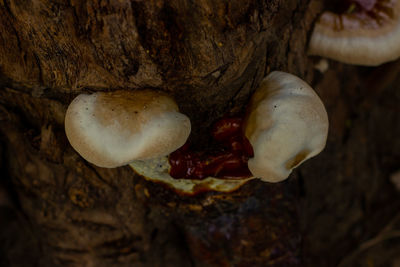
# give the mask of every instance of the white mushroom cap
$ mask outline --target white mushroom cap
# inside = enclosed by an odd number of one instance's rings
[[[328,117],[322,101],[309,85],[295,76],[287,73],[274,71],[265,78],[253,96],[249,106],[245,124],[245,134],[253,147],[254,155],[248,162],[248,166],[253,175],[267,182],[278,182],[287,178],[293,169],[298,166],[307,159],[316,155],[322,151],[326,142],[328,130]]]
[[[308,53],[333,59],[344,63],[360,65],[373,66],[379,65],[386,62],[395,60],[400,57],[400,1],[396,0],[386,1],[378,0],[370,10],[362,11],[354,11],[349,13],[339,14],[328,11],[323,13],[315,25],[310,41]]]
[[[167,155],[182,146],[188,138],[191,128],[190,121],[188,117],[178,112],[178,107],[172,98],[163,93],[149,90],[141,91],[128,91],[100,92],[89,95],[84,93],[76,97],[69,106],[65,118],[65,130],[69,141],[74,149],[84,158],[97,166],[111,168],[125,165],[137,159],[143,160]]]

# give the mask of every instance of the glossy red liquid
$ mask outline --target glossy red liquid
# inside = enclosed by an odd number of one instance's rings
[[[215,152],[207,154],[204,152],[192,152],[188,144],[169,155],[169,162],[171,166],[170,175],[175,178],[199,179],[203,179],[207,177],[212,177],[238,179],[250,177],[251,174],[247,166],[248,159],[253,156],[253,150],[250,143],[244,135],[242,129],[243,120],[240,118],[224,118],[215,123],[212,133],[212,137],[220,145]]]

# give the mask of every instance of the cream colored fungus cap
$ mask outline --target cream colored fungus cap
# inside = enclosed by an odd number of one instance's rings
[[[189,118],[178,112],[178,107],[172,98],[163,93],[150,90],[128,91],[100,92],[92,94],[81,94],[72,101],[67,110],[65,120],[65,131],[68,139],[74,149],[86,160],[100,167],[112,168],[128,164],[134,160],[142,160],[160,157],[167,155],[179,148],[185,143],[190,133],[191,127]]]
[[[284,72],[274,71],[263,80],[250,101],[245,122],[245,134],[253,147],[254,155],[248,162],[248,166],[253,175],[267,182],[278,182],[287,178],[293,169],[309,158],[313,157],[322,151],[326,142],[328,130],[328,117],[324,105],[316,93],[307,83],[295,76]]]
[[[309,45],[309,54],[330,58],[344,63],[360,65],[373,66],[379,65],[386,62],[395,60],[400,57],[400,1],[396,0],[378,0],[370,11],[362,13],[358,10],[349,13],[339,14],[328,11],[324,12],[315,24]]]

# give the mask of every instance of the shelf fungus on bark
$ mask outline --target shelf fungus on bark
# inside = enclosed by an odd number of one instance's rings
[[[293,169],[307,159],[316,155],[324,148],[328,129],[328,119],[323,103],[308,84],[291,74],[275,71],[268,75],[262,82],[252,97],[244,117],[225,117],[216,122],[212,130],[209,147],[197,152],[191,151],[190,144],[186,141],[190,133],[190,121],[186,116],[178,112],[178,106],[170,97],[162,93],[148,90],[130,92],[126,91],[100,92],[89,95],[82,94],[75,98],[68,108],[65,120],[65,130],[72,147],[84,158],[97,166],[111,168],[129,164],[134,171],[148,180],[165,184],[182,194],[194,194],[205,191],[231,192],[253,178],[258,178],[267,182],[278,182],[287,178]]]
[[[253,175],[267,182],[278,182],[287,178],[293,169],[306,160],[320,153],[325,146],[328,132],[328,117],[324,105],[316,93],[307,83],[295,76],[284,72],[274,71],[267,76],[261,83],[259,87],[252,97],[248,109],[245,125],[245,134],[254,148],[254,157],[249,159],[248,164],[249,169]]]
[[[337,0],[333,5],[332,11],[325,11],[317,21],[314,28],[309,45],[309,54],[321,56],[333,59],[342,62],[350,64],[370,66],[374,66],[398,59],[400,55],[400,1],[396,0],[342,0],[341,6]]]
[[[310,86],[300,79],[290,74],[276,71],[267,76],[256,91],[251,100],[245,118],[235,117],[224,118],[216,122],[212,131],[212,139],[214,150],[210,151],[196,152],[191,151],[188,143],[168,156],[142,161],[135,161],[130,164],[139,174],[151,180],[167,184],[171,186],[180,193],[193,194],[204,191],[210,191],[231,192],[252,179],[257,178],[267,182],[278,182],[287,178],[293,169],[298,166],[307,159],[317,155],[325,146],[328,129],[328,119],[326,111],[322,102]]]
[[[130,91],[100,92],[92,94],[81,94],[72,101],[67,110],[65,120],[65,131],[68,139],[74,149],[86,160],[100,167],[112,168],[126,165],[135,160],[142,160],[165,156],[182,146],[186,141],[190,133],[191,127],[189,118],[183,114],[178,112],[178,107],[174,100],[164,93],[150,90]]]

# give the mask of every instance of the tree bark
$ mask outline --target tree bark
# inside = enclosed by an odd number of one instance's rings
[[[6,178],[2,178],[14,201],[14,213],[5,210],[4,233],[0,240],[17,240],[14,244],[0,244],[0,262],[7,266],[190,266],[298,266],[303,264],[335,266],[348,251],[376,233],[394,214],[400,203],[385,177],[396,167],[400,142],[395,138],[400,132],[396,95],[392,87],[398,83],[399,63],[393,63],[377,68],[359,68],[332,62],[329,70],[323,76],[312,68],[317,58],[308,58],[306,54],[307,42],[313,23],[323,8],[322,3],[310,0],[288,1],[279,0],[265,1],[250,0],[218,1],[209,0],[91,1],[1,0],[0,5],[0,105],[1,169]],[[331,122],[330,135],[325,153],[300,167],[286,183],[274,184],[252,181],[233,193],[208,192],[195,196],[183,196],[163,186],[149,182],[134,174],[129,167],[110,169],[99,168],[83,160],[69,145],[64,132],[63,123],[66,108],[76,95],[86,92],[155,88],[166,92],[175,98],[182,112],[190,117],[192,124],[191,140],[199,148],[206,146],[206,135],[214,121],[226,114],[242,114],[250,97],[263,77],[273,70],[287,71],[310,81],[326,104]],[[395,129],[387,132],[388,125]]]

